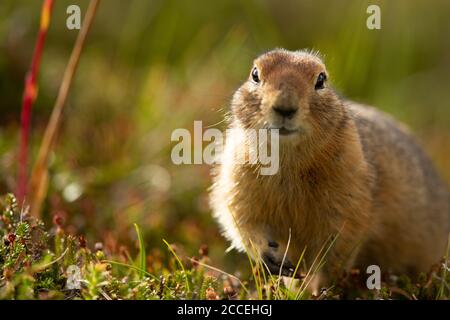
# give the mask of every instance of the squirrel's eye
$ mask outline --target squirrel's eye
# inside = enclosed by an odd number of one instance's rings
[[[260,81],[258,69],[255,67],[254,67],[251,72],[251,75],[252,79],[255,83],[259,83]]]
[[[326,76],[324,72],[321,72],[318,76],[315,86],[315,90],[322,89],[324,88],[324,84],[326,80]]]

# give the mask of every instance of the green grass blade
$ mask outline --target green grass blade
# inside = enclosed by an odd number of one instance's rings
[[[150,277],[156,280],[159,280],[159,277],[156,276],[151,273],[147,272],[147,271],[133,265],[116,261],[110,260],[101,260],[102,263],[109,263],[115,265],[125,267],[134,270],[141,272],[139,273],[144,273],[145,275]]]
[[[138,225],[135,222],[134,226],[138,237],[139,245],[139,261],[140,277],[143,278],[145,277],[145,273],[147,269],[146,262],[146,254],[144,241]]]
[[[170,245],[164,238],[163,241],[166,245],[177,261],[181,268],[184,274],[185,278],[186,287],[188,292],[192,292],[191,291],[187,275],[186,271],[183,264],[176,253]]]
[[[441,282],[436,299],[443,299],[444,297],[445,288],[447,275],[447,264],[449,260],[450,248],[450,236],[449,234],[448,242],[445,259],[442,274],[442,278]]]

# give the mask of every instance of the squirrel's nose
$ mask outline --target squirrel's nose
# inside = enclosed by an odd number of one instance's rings
[[[297,111],[297,109],[296,108],[280,106],[275,106],[272,108],[275,113],[285,118],[292,119]]]

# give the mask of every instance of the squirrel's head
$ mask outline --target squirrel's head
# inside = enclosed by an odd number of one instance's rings
[[[289,51],[282,49],[277,49],[262,55],[255,59],[247,81],[237,90],[233,97],[232,104],[232,112],[233,120],[237,126],[246,129],[279,129],[279,133],[282,140],[293,141],[297,138],[323,134],[337,126],[342,118],[343,110],[342,103],[328,84],[328,75],[325,65],[317,55],[303,51]]]

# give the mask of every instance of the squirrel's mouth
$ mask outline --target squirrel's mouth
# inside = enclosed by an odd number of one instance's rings
[[[279,129],[279,134],[284,136],[294,134],[298,132],[300,130],[296,129],[292,130],[293,129],[288,129],[284,127],[283,127]]]
[[[298,133],[299,131],[299,129],[289,129],[283,126],[283,127],[276,128],[276,127],[270,129],[277,129],[279,130],[279,134],[283,136],[286,136]]]

